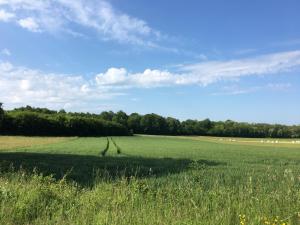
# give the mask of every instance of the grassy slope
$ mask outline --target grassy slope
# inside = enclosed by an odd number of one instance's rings
[[[265,146],[242,143],[221,143],[204,138],[185,138],[139,136],[135,137],[113,137],[115,141],[122,150],[123,155],[117,156],[115,147],[111,142],[107,157],[99,157],[99,153],[106,145],[106,138],[79,138],[57,143],[21,148],[15,152],[2,150],[0,157],[0,167],[3,172],[0,181],[0,224],[208,224],[239,224],[244,218],[239,218],[239,214],[245,214],[246,224],[263,224],[267,221],[273,223],[277,216],[285,221],[274,224],[296,224],[298,219],[296,213],[300,211],[300,147],[285,145]],[[69,174],[64,180],[57,181],[29,173],[34,167],[45,174],[53,173],[57,179]],[[10,172],[10,163],[23,166],[22,171]],[[73,181],[77,182],[71,185],[68,181]]]

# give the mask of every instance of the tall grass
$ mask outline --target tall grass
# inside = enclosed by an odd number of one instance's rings
[[[93,187],[87,188],[80,187],[75,183],[69,183],[65,179],[55,180],[49,176],[45,177],[38,174],[28,174],[21,171],[17,173],[7,173],[0,178],[0,224],[7,224],[203,224],[207,225],[216,224],[239,224],[243,221],[247,224],[269,224],[299,224],[298,213],[300,209],[300,184],[298,174],[291,170],[271,169],[258,173],[252,170],[243,171],[223,168],[222,171],[192,165],[190,170],[186,173],[157,178],[140,179],[133,177],[124,177],[117,180],[106,180],[100,179]]]

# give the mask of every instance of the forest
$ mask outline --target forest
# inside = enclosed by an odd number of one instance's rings
[[[129,115],[122,111],[115,112],[109,111],[105,111],[99,114],[89,113],[67,112],[63,110],[56,111],[45,108],[36,108],[29,106],[17,108],[10,110],[4,110],[0,103],[0,135],[7,135],[45,136],[114,136],[138,134],[165,135],[196,135],[211,136],[230,137],[277,138],[300,138],[300,125],[295,125],[291,126],[276,124],[236,122],[231,120],[221,121],[212,121],[208,119],[200,120],[192,120],[190,119],[183,121],[170,117],[164,117],[153,113],[151,114],[141,115],[137,113],[133,113]]]

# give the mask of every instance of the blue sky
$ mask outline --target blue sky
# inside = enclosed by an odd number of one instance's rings
[[[123,110],[128,113],[136,112],[144,114],[152,112],[181,119],[204,119],[223,120],[230,119],[239,121],[296,124],[300,124],[300,13],[300,3],[296,0],[280,0],[250,1],[232,0],[228,1],[214,0],[200,1],[196,0],[178,1],[110,0],[0,0],[0,101],[4,103],[6,109],[27,105],[57,109],[63,108],[68,111],[100,112],[104,110]]]

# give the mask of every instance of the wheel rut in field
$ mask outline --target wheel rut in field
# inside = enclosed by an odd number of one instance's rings
[[[109,143],[109,138],[107,138],[107,143],[105,149],[100,152],[100,154],[104,157],[109,149],[110,141]]]
[[[117,146],[117,144],[113,138],[111,136],[111,140],[114,145],[115,146],[117,150],[117,154],[120,155],[122,152],[122,150],[118,144]]]

